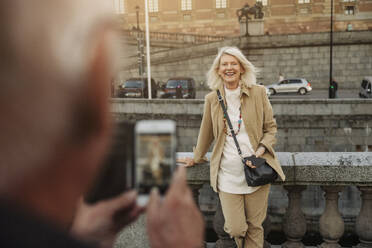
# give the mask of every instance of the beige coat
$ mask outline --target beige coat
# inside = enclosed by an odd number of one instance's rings
[[[259,145],[263,145],[267,149],[263,156],[278,174],[284,182],[285,176],[280,165],[273,148],[276,141],[275,135],[277,131],[276,121],[273,117],[273,113],[271,105],[267,97],[264,86],[252,85],[247,86],[241,85],[241,92],[240,94],[242,118],[253,149],[256,151]],[[210,163],[210,180],[212,188],[217,192],[217,178],[226,136],[224,130],[223,111],[218,100],[216,90],[205,96],[204,112],[201,125],[196,148],[194,150],[194,161],[197,163],[206,162],[205,156],[212,142],[215,141]],[[219,89],[224,99],[225,92],[222,84]]]

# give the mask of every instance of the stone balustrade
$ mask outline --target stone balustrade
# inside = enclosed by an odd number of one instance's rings
[[[360,242],[356,247],[372,247],[372,152],[334,152],[330,153],[324,152],[289,153],[285,152],[279,152],[277,154],[287,178],[285,182],[278,181],[274,184],[281,185],[287,192],[288,202],[288,206],[282,223],[284,232],[286,236],[286,242],[282,244],[282,247],[290,248],[305,247],[301,241],[305,234],[307,227],[306,220],[301,208],[301,195],[308,185],[320,185],[324,193],[326,204],[325,209],[319,220],[319,231],[323,239],[322,248],[336,248],[340,247],[338,242],[344,231],[344,220],[340,213],[338,201],[340,192],[347,186],[357,186],[361,194],[361,208],[355,223],[355,227],[354,231],[358,235]],[[209,183],[209,164],[206,163],[195,166],[188,169],[188,181],[193,191],[196,201],[198,201],[199,191],[205,183]],[[222,227],[224,222],[220,207],[217,207],[214,223],[214,228],[220,239],[216,243],[217,248],[233,247],[233,243],[224,231]],[[270,215],[264,223],[265,234],[270,227]],[[187,157],[192,156],[192,153],[178,153],[177,157]],[[266,241],[265,245],[270,245]]]

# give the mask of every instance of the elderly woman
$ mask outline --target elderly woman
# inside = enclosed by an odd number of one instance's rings
[[[220,91],[227,107],[227,112],[231,120],[233,128],[244,157],[254,155],[265,158],[267,162],[278,174],[283,181],[285,176],[277,159],[273,148],[277,128],[270,103],[267,97],[265,87],[256,85],[256,68],[249,62],[237,47],[222,47],[215,59],[212,66],[207,75],[208,79],[208,84],[212,91],[206,96],[203,116],[196,148],[194,152],[194,158],[186,158],[178,160],[188,166],[192,166],[197,163],[205,162],[205,155],[213,141],[215,141],[210,163],[210,182],[214,191],[218,192],[225,221],[224,229],[230,236],[234,238],[239,248],[246,247],[252,248],[257,247],[262,248],[264,240],[262,224],[266,216],[270,184],[256,187],[248,186],[245,178],[243,164],[239,155],[229,128],[223,115],[223,111],[217,97],[216,89]],[[255,167],[252,163],[248,162],[246,166]]]

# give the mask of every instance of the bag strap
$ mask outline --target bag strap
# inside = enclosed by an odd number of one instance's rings
[[[234,142],[237,148],[239,156],[241,157],[242,161],[244,161],[243,158],[241,150],[238,142],[234,131],[226,108],[222,97],[219,90],[217,89],[218,100],[222,108],[224,113],[224,117],[227,121],[231,134],[234,140]]]

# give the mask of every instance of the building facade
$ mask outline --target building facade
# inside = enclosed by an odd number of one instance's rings
[[[357,30],[372,30],[372,0],[148,0],[150,28],[151,32],[160,32],[183,33],[213,35],[236,36],[241,34],[241,26],[238,21],[237,10],[242,8],[246,3],[252,8],[257,1],[262,3],[264,16],[262,20],[264,27],[264,34],[282,34],[312,32],[329,32],[330,28],[331,4],[333,1],[334,31]],[[137,27],[137,23],[140,28],[144,29],[145,16],[144,11],[145,10],[144,1],[132,0],[111,0],[118,16],[122,21],[123,29],[131,29]]]

